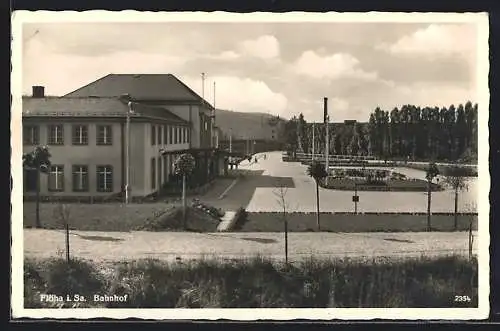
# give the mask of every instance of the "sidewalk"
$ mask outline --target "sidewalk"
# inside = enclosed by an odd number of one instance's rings
[[[178,257],[185,259],[208,257],[242,258],[258,255],[279,258],[284,258],[284,237],[282,233],[199,233],[177,232],[90,232],[72,231],[70,239],[71,255],[79,258],[108,261],[140,259],[145,258],[174,259]],[[315,256],[320,257],[411,257],[423,255],[429,256],[457,254],[468,255],[468,234],[463,232],[439,233],[289,233],[289,257],[293,259]],[[24,252],[26,257],[49,257],[62,256],[65,250],[65,231],[30,229],[24,229]]]

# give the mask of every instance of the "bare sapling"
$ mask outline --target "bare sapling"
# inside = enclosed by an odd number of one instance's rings
[[[285,252],[285,263],[288,264],[288,224],[287,213],[289,208],[289,204],[286,199],[288,188],[283,185],[283,183],[278,183],[278,184],[273,192],[279,205],[280,205],[282,212],[282,218],[284,225]]]
[[[66,259],[69,264],[70,260],[70,239],[69,241],[70,234],[69,230],[70,212],[70,207],[66,204],[60,203],[55,209],[55,214],[54,216],[58,218],[60,224],[64,226],[65,232],[65,237],[66,255]]]

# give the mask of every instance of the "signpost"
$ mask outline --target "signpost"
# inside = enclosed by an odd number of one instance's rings
[[[352,200],[354,203],[354,209],[355,207],[354,211],[356,215],[357,213],[357,205],[359,201],[359,197],[357,191],[357,183],[354,183],[354,195],[352,196]]]

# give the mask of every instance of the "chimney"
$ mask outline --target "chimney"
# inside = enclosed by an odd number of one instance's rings
[[[324,123],[327,123],[328,111],[328,98],[326,97],[324,97]]]
[[[32,86],[32,97],[35,98],[43,98],[45,97],[44,88],[45,90],[44,86]]]

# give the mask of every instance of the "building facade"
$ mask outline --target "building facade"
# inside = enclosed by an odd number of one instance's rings
[[[23,124],[24,152],[32,151],[35,145],[48,145],[51,155],[52,166],[48,174],[41,178],[41,196],[69,196],[106,197],[123,195],[126,184],[128,170],[128,186],[132,197],[142,197],[150,195],[171,184],[174,160],[182,153],[192,153],[196,161],[194,185],[203,185],[225,171],[227,157],[217,150],[217,140],[214,128],[214,108],[186,85],[171,74],[145,75],[109,74],[62,97],[46,97],[42,86],[33,86],[33,96],[23,98]],[[34,194],[35,173],[25,170],[25,196]]]
[[[173,173],[174,156],[163,152],[189,149],[191,131],[189,123],[164,110],[131,102],[130,108],[127,102],[118,98],[60,98],[31,97],[23,99],[23,153],[30,152],[37,145],[48,145],[51,156],[51,165],[48,174],[41,174],[40,191],[42,196],[53,197],[64,196],[105,198],[123,194],[126,183],[126,172],[129,168],[129,184],[132,196],[146,196],[156,192],[169,181],[169,175]],[[24,170],[24,188],[26,197],[36,193],[36,171]],[[129,133],[130,139],[127,145],[126,119],[130,119]],[[126,153],[127,147],[130,155],[128,165],[126,163]]]

